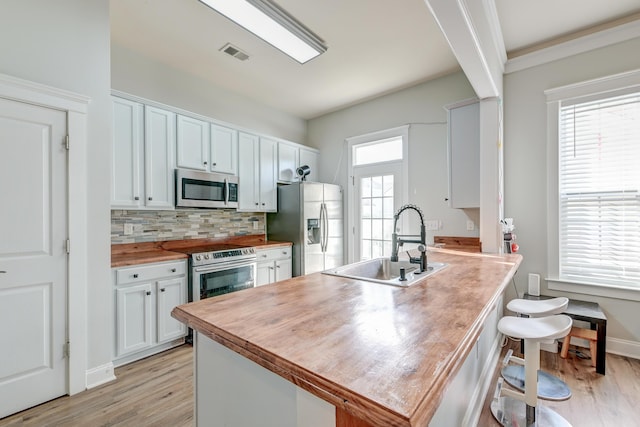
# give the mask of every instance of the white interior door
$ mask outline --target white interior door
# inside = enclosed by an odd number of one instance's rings
[[[0,99],[0,199],[3,205],[0,214],[0,349],[0,418],[67,393],[67,362],[63,351],[66,340],[67,296],[67,256],[65,246],[67,235],[67,154],[64,144],[66,133],[66,113],[15,101]]]

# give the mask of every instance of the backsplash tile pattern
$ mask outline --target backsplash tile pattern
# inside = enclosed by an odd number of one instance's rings
[[[213,210],[197,209],[179,209],[172,211],[122,210],[111,210],[111,244],[149,242],[171,240],[209,238],[218,238],[243,235],[260,234],[265,234],[265,214],[240,212],[229,209],[217,209]],[[125,224],[131,224],[134,232],[128,236],[124,234]]]

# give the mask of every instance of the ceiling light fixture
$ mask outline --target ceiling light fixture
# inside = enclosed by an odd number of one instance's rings
[[[327,48],[322,40],[285,11],[270,0],[200,0],[200,1],[283,52],[302,64],[325,52]]]

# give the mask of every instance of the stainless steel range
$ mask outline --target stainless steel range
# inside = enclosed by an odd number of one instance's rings
[[[254,287],[256,274],[256,256],[254,248],[227,244],[217,244],[181,249],[171,249],[190,254],[189,263],[189,301],[198,301],[198,300]]]

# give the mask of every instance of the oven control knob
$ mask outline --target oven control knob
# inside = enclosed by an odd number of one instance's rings
[[[195,258],[198,262],[199,261],[202,259],[201,255],[196,255]]]
[[[204,257],[206,259],[210,259],[210,255],[209,254],[205,254]]]

